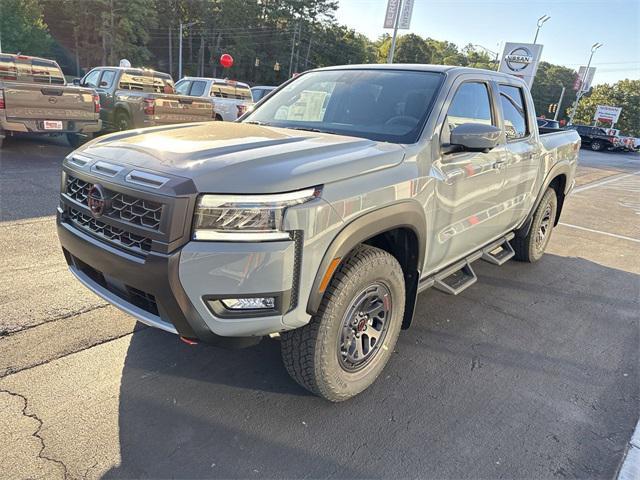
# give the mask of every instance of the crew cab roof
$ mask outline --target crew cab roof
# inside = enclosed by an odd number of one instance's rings
[[[479,74],[502,77],[511,80],[515,79],[523,81],[520,78],[513,75],[492,70],[474,68],[470,67],[441,65],[425,64],[355,64],[336,66],[324,67],[312,70],[315,71],[347,70],[360,70],[364,69],[373,70],[391,70],[420,71],[441,73],[448,74],[455,73],[456,75],[461,74]]]
[[[198,77],[186,76],[179,80],[211,81],[216,84],[234,85],[238,87],[245,88],[250,88],[250,86],[246,83],[234,80],[216,78],[208,77]]]

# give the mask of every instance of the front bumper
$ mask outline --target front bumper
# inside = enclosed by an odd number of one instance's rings
[[[251,342],[248,338],[286,330],[287,317],[309,316],[297,302],[298,276],[301,242],[294,237],[292,241],[253,243],[191,242],[168,254],[149,252],[144,258],[122,250],[77,228],[66,217],[64,210],[59,209],[57,219],[58,234],[68,266],[73,274],[88,288],[107,301],[146,324],[188,338],[214,344],[244,343]],[[234,313],[216,314],[208,305],[207,300],[241,296],[275,296],[278,300],[276,309],[259,315]]]

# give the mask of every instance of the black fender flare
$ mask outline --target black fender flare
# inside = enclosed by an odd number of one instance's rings
[[[424,262],[426,246],[426,220],[424,211],[420,204],[415,201],[402,201],[364,214],[355,219],[348,224],[338,233],[329,246],[321,262],[315,277],[307,305],[307,314],[316,315],[325,292],[319,289],[324,276],[335,258],[344,259],[346,255],[358,245],[379,234],[399,228],[406,228],[412,231],[416,236],[418,244],[417,272],[410,272],[415,278],[416,288]],[[412,291],[417,289],[407,287],[408,302]],[[416,301],[413,297],[411,305]]]

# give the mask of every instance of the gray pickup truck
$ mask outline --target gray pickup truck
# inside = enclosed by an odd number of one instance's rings
[[[100,98],[101,116],[105,129],[120,131],[138,128],[172,124],[208,121],[215,120],[213,106],[208,101],[183,95],[176,95],[173,81],[170,75],[147,69],[116,67],[95,67],[81,79],[76,79],[77,84],[95,89]]]
[[[430,287],[455,296],[477,280],[471,263],[480,259],[499,266],[511,258],[531,263],[541,259],[574,181],[580,141],[575,130],[539,135],[531,95],[521,79],[492,71],[427,65],[363,65],[319,69],[300,75],[271,95],[238,122],[166,127],[114,134],[92,141],[64,159],[61,197],[58,212],[58,235],[71,272],[92,291],[144,323],[176,334],[189,343],[248,344],[266,335],[279,334],[285,368],[300,385],[331,401],[342,401],[364,390],[376,379],[391,356],[401,329],[411,327],[417,294]]]
[[[59,65],[54,61],[37,57],[9,54],[0,54],[0,148],[6,135],[17,133],[29,133],[66,135],[70,144],[75,148],[101,129],[101,122],[99,118],[99,100],[97,94],[91,89],[65,85],[65,79]]]

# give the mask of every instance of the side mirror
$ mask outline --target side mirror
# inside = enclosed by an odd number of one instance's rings
[[[72,81],[73,85],[78,86],[82,85],[81,84],[81,79],[79,78],[74,78]]]
[[[99,85],[99,87],[106,87],[108,86],[108,82],[104,81],[101,81]]]
[[[450,132],[450,145],[461,147],[467,151],[473,151],[486,152],[496,147],[499,141],[501,133],[500,129],[492,125],[481,124],[477,123],[468,123],[457,126]]]

